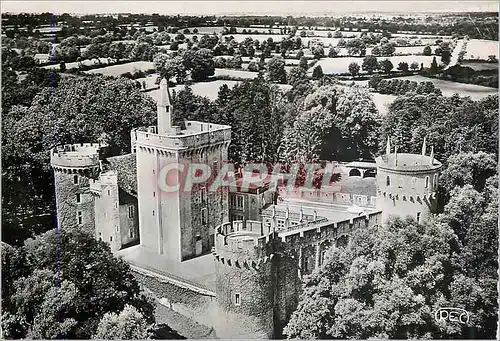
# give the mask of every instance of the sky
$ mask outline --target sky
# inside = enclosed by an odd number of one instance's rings
[[[17,13],[22,12],[35,13],[44,12],[77,14],[112,13],[155,13],[167,15],[175,14],[188,15],[220,15],[243,14],[276,15],[291,15],[295,16],[308,15],[329,15],[353,13],[364,13],[375,12],[398,13],[441,12],[488,11],[498,11],[498,1],[363,1],[243,1],[239,0],[217,1],[102,1],[95,0],[83,1],[58,1],[34,0],[30,1],[14,0],[7,1],[3,0],[1,4],[2,13],[9,12]]]

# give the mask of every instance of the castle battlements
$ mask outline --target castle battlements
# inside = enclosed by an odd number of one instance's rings
[[[148,147],[180,150],[178,149],[195,149],[222,143],[230,144],[231,136],[230,126],[194,121],[186,121],[186,130],[171,130],[171,134],[167,135],[163,134],[158,134],[155,127],[150,127],[145,130],[141,130],[137,129],[132,132],[133,147],[138,145]]]
[[[232,266],[258,269],[260,265],[269,262],[274,256],[274,252],[273,248],[269,246],[270,241],[276,238],[277,234],[273,233],[262,235],[262,223],[258,221],[235,221],[223,224],[217,227],[217,233],[215,239],[215,246],[212,252],[216,261],[229,266]]]
[[[84,170],[88,170],[99,167],[100,153],[101,149],[107,147],[106,145],[95,143],[82,143],[78,144],[70,144],[58,146],[51,150],[51,165],[55,170],[70,173],[78,173]]]
[[[108,186],[112,186],[117,184],[117,172],[115,171],[107,170],[109,171],[101,172],[99,178],[97,179],[91,179],[89,182],[90,191],[95,194],[99,196],[101,195],[102,189],[103,188]]]

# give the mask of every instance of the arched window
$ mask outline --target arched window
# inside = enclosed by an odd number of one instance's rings
[[[350,170],[349,175],[350,176],[361,176],[361,172],[357,169],[354,168]]]
[[[439,175],[435,174],[433,180],[433,187],[436,188],[438,187],[438,176]]]
[[[78,184],[78,175],[74,175],[74,184]]]
[[[391,186],[391,181],[390,176],[387,176],[386,179],[386,186]]]
[[[398,186],[399,188],[403,188],[404,186],[404,180],[405,179],[401,178],[398,180]]]
[[[429,186],[429,176],[426,176],[425,181],[425,188],[428,188]]]

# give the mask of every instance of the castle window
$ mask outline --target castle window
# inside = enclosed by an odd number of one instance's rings
[[[399,180],[399,186],[397,187],[402,188],[404,187],[404,180],[405,179],[401,178]]]
[[[433,178],[433,187],[436,189],[438,186],[438,176],[436,173]]]
[[[243,208],[243,197],[241,196],[237,196],[236,199],[236,207],[239,208]]]
[[[236,200],[235,196],[231,195],[230,198],[230,205],[231,207],[235,207],[236,205]]]
[[[153,168],[152,173],[155,174],[155,170]]]
[[[81,225],[83,221],[82,213],[81,211],[77,211],[78,226],[79,225]]]
[[[417,179],[414,177],[412,177],[411,182],[412,189],[415,189],[416,181]]]
[[[425,181],[425,188],[428,188],[429,186],[429,178],[430,177],[426,176]]]
[[[168,114],[170,106],[166,106],[166,111]]]
[[[206,225],[207,223],[207,209],[205,208],[204,207],[201,211],[201,221],[202,225]]]
[[[113,241],[113,237],[111,235],[109,238],[110,243],[111,242]]]
[[[132,228],[129,230],[129,237],[132,238],[134,237],[134,232]]]
[[[390,176],[387,176],[386,179],[386,186],[391,186],[391,181]]]
[[[134,206],[128,206],[128,215],[129,219],[133,219],[134,217]]]
[[[115,202],[115,208],[118,208],[118,202]]]
[[[152,214],[154,217],[155,215],[155,211],[153,209]]]
[[[417,223],[420,223],[421,213],[422,212],[417,212],[416,217],[416,219]]]
[[[207,191],[205,187],[202,187],[201,190],[201,200],[202,204],[205,204],[206,203]]]
[[[283,229],[285,226],[285,221],[280,219],[278,220],[277,221],[277,226],[279,229]]]
[[[241,293],[235,293],[235,301],[234,301],[236,306],[240,306],[241,305],[240,294]]]
[[[74,184],[78,184],[78,175],[74,175]]]
[[[80,203],[81,201],[81,196],[78,192],[76,195],[76,203]]]
[[[117,225],[115,226],[117,233],[119,230],[119,226]]]
[[[155,192],[153,192],[153,197],[155,197]]]
[[[298,222],[296,221],[292,221],[291,224],[291,226],[297,226],[298,224]]]
[[[110,195],[110,190],[108,188],[107,193],[109,197]]]

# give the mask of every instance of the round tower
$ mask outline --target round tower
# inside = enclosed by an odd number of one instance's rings
[[[389,139],[388,138],[385,155],[376,158],[377,170],[377,208],[382,210],[382,222],[386,221],[391,216],[398,216],[402,217],[411,216],[419,222],[423,222],[430,214],[435,211],[437,201],[436,195],[437,193],[439,172],[442,166],[440,162],[434,159],[433,146],[430,155],[426,155],[426,140],[424,139],[421,154],[397,153],[397,145],[392,153]]]
[[[54,182],[56,198],[56,209],[58,225],[61,228],[65,228],[78,227],[93,232],[95,223],[94,218],[94,199],[90,189],[90,184],[98,177],[100,166],[100,154],[105,150],[103,145],[96,143],[82,143],[57,146],[51,150],[51,165],[54,171]]]
[[[214,324],[218,338],[253,338],[268,339],[274,336],[274,323],[273,314],[275,291],[274,269],[277,257],[273,252],[270,240],[274,235],[261,236],[262,230],[261,222],[245,221],[247,222],[236,221],[218,226],[216,236],[214,252],[216,267],[216,299],[217,311]]]

